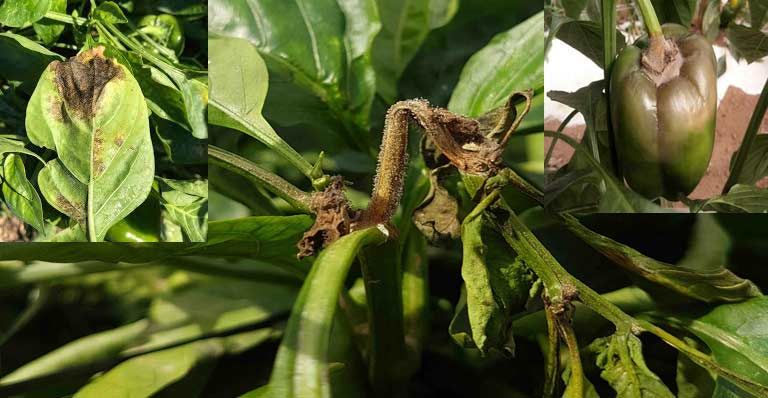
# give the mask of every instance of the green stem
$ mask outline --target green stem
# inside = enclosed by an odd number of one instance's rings
[[[617,45],[615,28],[616,24],[616,11],[615,0],[601,0],[602,12],[602,25],[604,49],[604,82],[607,100],[605,104],[610,104],[610,79],[613,63],[616,57]],[[619,162],[616,142],[618,142],[614,134],[610,111],[608,108],[606,114],[608,121],[609,139],[611,159],[614,173],[619,181],[623,180],[622,171]]]
[[[407,374],[410,375],[420,368],[420,364],[424,340],[429,330],[429,295],[427,248],[426,238],[418,231],[410,227],[404,235],[405,249],[401,255],[403,268],[402,283],[403,320],[404,324],[405,341],[408,358]]]
[[[361,251],[359,257],[366,295],[367,311],[369,328],[368,343],[368,376],[375,395],[379,397],[404,396],[406,390],[405,383],[407,376],[407,352],[405,340],[401,279],[401,266],[398,256],[391,253],[398,253],[398,240],[393,239],[382,245],[368,246]]]
[[[209,159],[212,164],[235,173],[256,183],[263,186],[270,191],[290,204],[299,211],[306,213],[310,213],[311,195],[303,191],[276,175],[262,168],[250,161],[244,158],[213,145],[208,145],[208,151]]]
[[[727,193],[739,180],[743,167],[750,154],[750,150],[759,131],[760,126],[768,106],[768,79],[767,79],[762,90],[760,97],[751,118],[744,137],[736,156],[733,167],[723,190],[723,194]]]
[[[558,350],[559,346],[559,333],[554,315],[548,308],[543,311],[546,318],[548,342],[546,355],[545,368],[545,378],[542,396],[545,398],[553,398],[556,390],[559,364]]]
[[[542,281],[548,297],[553,301],[563,301],[564,297],[563,293],[566,289],[577,292],[577,299],[615,325],[619,329],[624,328],[631,330],[639,330],[637,323],[634,319],[586,285],[567,272],[535,236],[525,224],[510,209],[509,216],[502,222],[494,221],[504,238],[520,256],[526,259],[526,263]]]
[[[580,398],[584,397],[584,380],[585,378],[580,356],[579,349],[576,337],[572,327],[568,320],[564,319],[557,320],[559,329],[568,350],[569,358],[569,362],[571,373],[566,392],[563,396],[570,398]]]
[[[72,24],[82,25],[86,23],[87,19],[66,14],[52,11],[47,11],[43,18],[63,23]]]
[[[644,22],[648,33],[650,38],[659,37],[663,37],[662,29],[652,4],[650,0],[635,0],[638,6],[643,17]]]

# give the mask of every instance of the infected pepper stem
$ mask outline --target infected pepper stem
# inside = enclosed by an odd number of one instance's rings
[[[494,174],[500,167],[502,153],[507,140],[521,118],[507,118],[501,122],[502,129],[491,133],[504,133],[501,143],[480,133],[480,124],[477,120],[458,115],[445,109],[431,107],[427,101],[422,99],[399,101],[391,107],[387,114],[381,148],[379,154],[377,171],[369,205],[361,216],[360,227],[368,226],[388,222],[398,206],[402,193],[406,171],[407,159],[408,124],[412,120],[422,128],[438,149],[454,166],[464,173],[485,175]],[[522,115],[530,108],[530,92],[513,94],[510,102],[522,95],[528,103]]]

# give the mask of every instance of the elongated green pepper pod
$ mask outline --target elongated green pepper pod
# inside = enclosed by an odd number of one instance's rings
[[[711,157],[714,141],[717,104],[716,83],[716,59],[711,45],[701,35],[689,33],[684,27],[677,25],[664,25],[663,30],[667,45],[663,70],[656,72],[645,63],[644,52],[647,42],[643,39],[634,45],[628,46],[619,54],[612,70],[610,81],[610,104],[619,160],[626,181],[633,190],[649,198],[664,197],[671,200],[676,200],[692,191],[706,171]]]
[[[44,197],[52,206],[85,226],[90,241],[101,241],[110,227],[128,215],[146,199],[150,191],[154,175],[154,163],[146,103],[138,84],[127,68],[104,55],[104,46],[84,51],[65,62],[54,61],[43,72],[28,104],[26,118],[26,130],[31,143],[56,151],[57,158],[49,162],[39,175],[38,182]]]

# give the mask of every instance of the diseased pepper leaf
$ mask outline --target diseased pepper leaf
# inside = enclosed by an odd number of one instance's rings
[[[54,159],[47,163],[46,167],[41,170],[38,176],[38,185],[43,196],[49,204],[62,213],[84,226],[86,223],[86,212],[87,186],[76,179],[66,168],[59,159]]]
[[[482,215],[463,220],[461,233],[463,247],[462,276],[466,289],[466,300],[467,314],[474,344],[485,354],[492,348],[514,353],[514,344],[511,327],[512,316],[524,309],[533,280],[533,276],[522,261],[507,245],[498,232],[488,226],[485,219]]]
[[[413,211],[413,221],[416,227],[431,241],[436,241],[442,238],[455,239],[460,235],[461,225],[459,218],[459,206],[456,200],[447,189],[443,187],[446,178],[450,178],[445,174],[455,169],[440,168],[432,171],[429,176],[430,184],[430,189],[423,203]]]
[[[646,256],[634,249],[584,227],[574,216],[564,215],[560,217],[569,230],[588,244],[618,265],[651,281],[657,283],[683,295],[705,302],[734,302],[761,295],[760,289],[753,283],[734,274],[724,266],[725,256],[722,247],[705,243],[695,248],[676,265],[663,262]]]
[[[600,374],[601,378],[608,382],[617,393],[617,398],[674,398],[674,396],[657,375],[648,368],[643,357],[642,344],[639,338],[633,334],[617,332],[616,334],[606,337],[598,338],[589,345],[586,350],[596,354],[596,364],[602,370]]]
[[[85,215],[89,240],[101,241],[109,228],[139,206],[150,192],[154,171],[154,160],[146,105],[139,86],[127,68],[111,59],[103,57],[104,46],[82,52],[68,61],[51,63],[41,77],[27,107],[26,127],[32,144],[55,150],[62,166],[86,188],[86,202]],[[72,186],[69,180],[58,184]]]
[[[45,236],[44,223],[42,205],[40,198],[34,187],[27,178],[24,164],[20,155],[12,153],[6,156],[3,161],[2,178],[2,188],[3,200],[15,215],[34,227],[38,231]]]

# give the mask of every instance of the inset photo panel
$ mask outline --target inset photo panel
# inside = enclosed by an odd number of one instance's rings
[[[631,1],[627,0],[575,2],[547,0],[545,82],[545,158],[546,180],[545,205],[551,212],[584,213],[700,213],[765,213],[768,208],[768,120],[764,115],[768,104],[768,40],[765,7],[745,1]]]
[[[139,1],[131,2],[49,0],[45,1],[6,1],[0,4],[0,216],[0,242],[205,242],[208,214],[207,189],[207,130],[206,119],[207,85],[206,8],[204,2]]]

